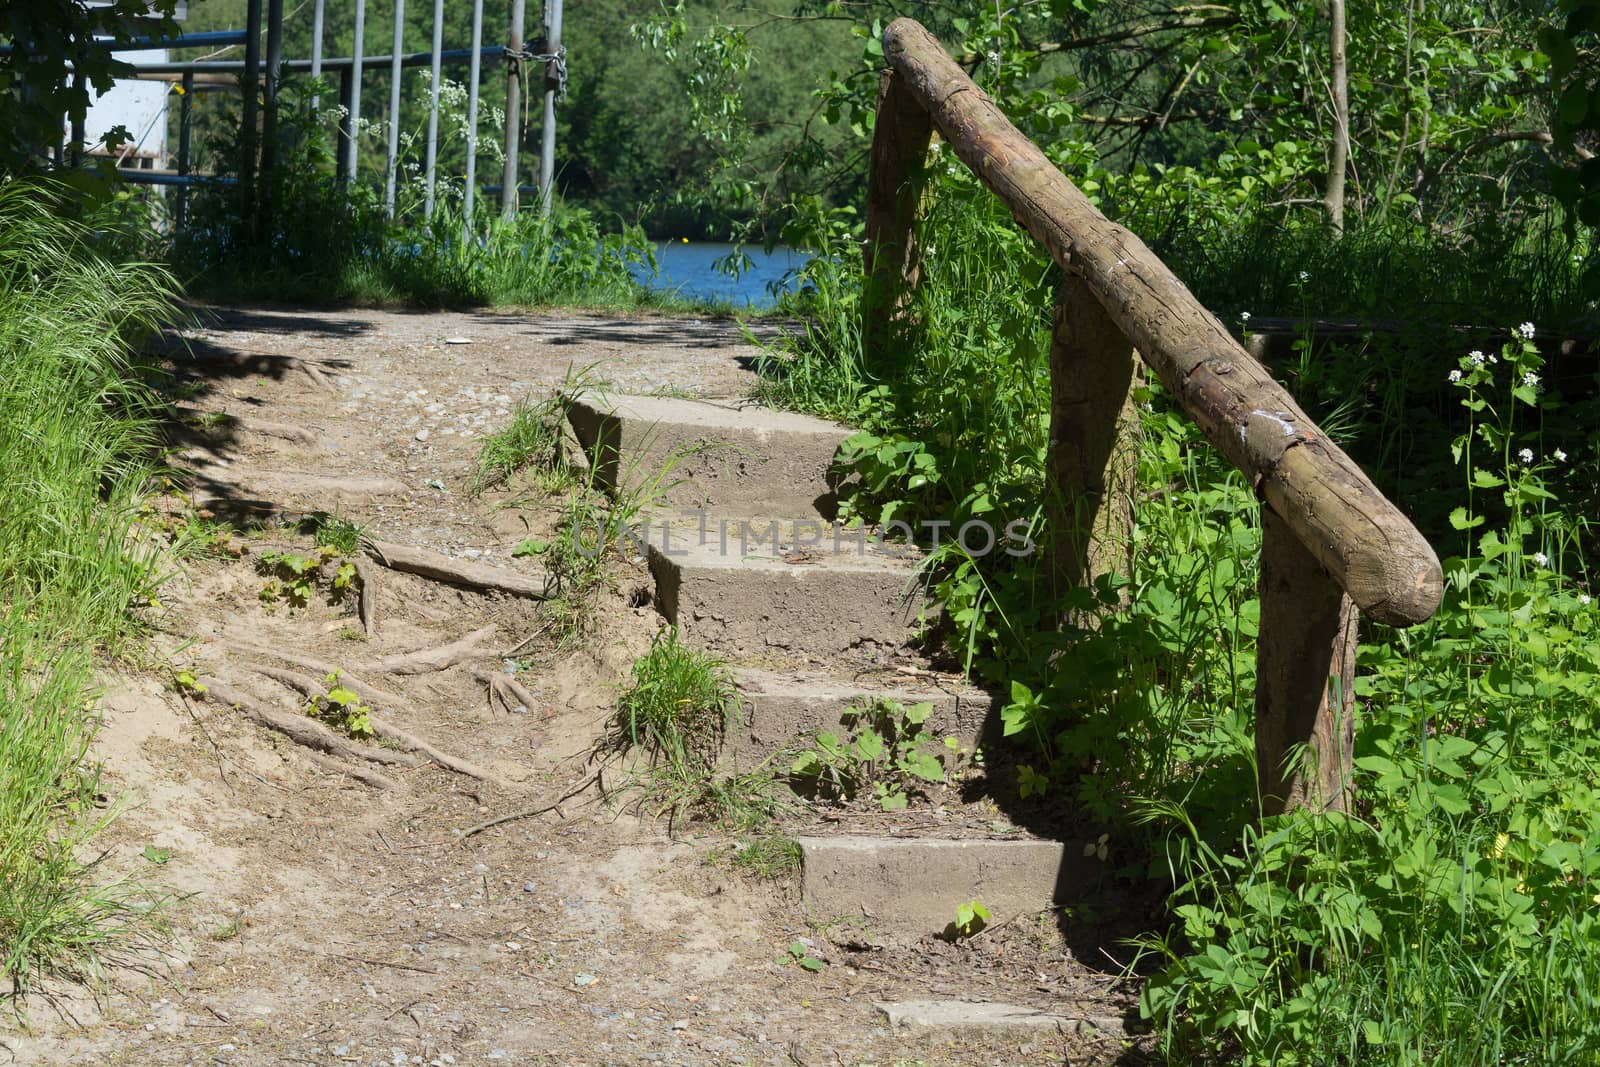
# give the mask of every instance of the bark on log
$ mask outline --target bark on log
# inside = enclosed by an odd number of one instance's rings
[[[1169,270],[1135,235],[1106,219],[949,57],[937,40],[913,19],[898,19],[884,31],[884,50],[889,63],[952,147],[1064,269],[1085,279],[1112,319],[1215,446],[1250,477],[1259,494],[1366,613],[1384,623],[1403,627],[1425,620],[1437,609],[1442,593],[1442,572],[1434,551],[1406,519]]]
[[[862,307],[863,345],[868,361],[882,360],[903,322],[902,317],[919,274],[915,223],[920,196],[921,174],[931,138],[931,125],[927,112],[906,91],[901,81],[885,71],[880,82],[869,169],[863,252],[866,282]]]
[[[1058,290],[1050,358],[1052,394],[1047,511],[1051,574],[1057,596],[1109,575],[1133,576],[1133,497],[1136,486],[1139,423],[1131,391],[1137,379],[1138,357],[1122,331],[1111,321],[1083,279],[1068,278]]]
[[[1346,810],[1350,794],[1354,739],[1353,689],[1358,617],[1354,604],[1281,519],[1268,508],[1263,508],[1256,708],[1256,749],[1263,814],[1272,815],[1300,806],[1315,811]]]
[[[547,581],[544,576],[531,576],[504,569],[452,558],[426,550],[392,543],[369,540],[364,545],[376,561],[388,568],[451,584],[482,590],[493,590],[536,599],[546,599]]]

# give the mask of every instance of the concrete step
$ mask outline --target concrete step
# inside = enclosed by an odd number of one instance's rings
[[[846,713],[880,698],[907,706],[928,702],[934,706],[926,727],[940,737],[953,736],[967,746],[974,746],[997,699],[993,695],[954,679],[938,685],[927,679],[880,671],[846,679],[820,671],[789,671],[747,668],[735,670],[735,680],[749,720],[727,735],[728,750],[738,757],[763,756],[805,743],[819,730],[841,730]]]
[[[990,910],[990,925],[1071,901],[1093,876],[1095,860],[1082,857],[1082,845],[1054,841],[836,836],[799,838],[803,865],[802,892],[806,908],[819,920],[841,918],[862,920],[869,935],[882,941],[906,943],[945,932],[954,923],[957,907],[977,899]]]
[[[568,407],[568,420],[601,485],[617,492],[660,491],[666,505],[789,520],[834,513],[834,500],[828,475],[838,444],[853,432],[847,427],[801,414],[687,399],[587,393],[574,399]]]
[[[914,549],[875,544],[867,537],[849,533],[839,544],[814,521],[817,537],[813,543],[808,530],[795,538],[793,527],[751,523],[756,529],[742,529],[732,521],[712,520],[702,533],[697,524],[651,527],[648,554],[660,611],[698,645],[727,659],[754,659],[776,655],[833,663],[842,654],[877,659],[905,647],[926,609]]]

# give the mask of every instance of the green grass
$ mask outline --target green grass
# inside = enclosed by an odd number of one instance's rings
[[[43,974],[93,980],[104,958],[151,930],[146,910],[126,887],[106,886],[86,858],[91,838],[111,817],[96,807],[97,774],[87,755],[95,730],[92,650],[131,651],[141,631],[129,608],[154,594],[167,560],[152,531],[140,526],[140,495],[148,488],[155,439],[154,401],[126,362],[127,344],[170,312],[172,281],[157,267],[109,262],[92,252],[90,231],[61,217],[65,195],[50,186],[18,182],[0,186],[0,409],[0,826],[0,977],[22,992]]]
[[[751,838],[741,843],[732,854],[731,863],[734,868],[762,880],[777,881],[789,878],[799,873],[802,861],[802,853],[799,843],[792,838],[780,836],[764,836]]]
[[[572,472],[563,460],[563,424],[568,394],[565,390],[553,394],[543,401],[518,400],[509,423],[486,438],[480,448],[472,490],[476,495],[505,483],[517,472],[530,468],[537,474],[541,492],[552,493],[570,488],[573,481]]]
[[[613,726],[619,739],[670,764],[696,770],[708,770],[714,763],[724,735],[739,712],[738,698],[726,663],[685,644],[676,626],[659,630],[647,652],[634,663],[631,683],[620,696]]]
[[[339,514],[322,513],[312,517],[308,520],[312,528],[311,532],[316,546],[336,549],[341,555],[354,557],[359,554],[365,527],[358,523]]]

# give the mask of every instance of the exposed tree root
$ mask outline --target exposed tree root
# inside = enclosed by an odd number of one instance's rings
[[[526,712],[533,713],[538,705],[533,695],[509,675],[473,667],[468,670],[475,679],[489,686],[491,701],[498,698],[509,713],[515,713],[514,709],[520,705]]]
[[[405,731],[379,717],[369,713],[369,723],[378,736],[409,751],[418,753],[447,769],[509,791],[513,788],[509,783],[465,759],[452,755],[437,748],[429,742]]]
[[[377,600],[377,573],[365,560],[356,560],[354,564],[360,585],[358,604],[358,612],[364,631],[369,639],[375,638],[378,633]]]
[[[349,760],[363,760],[413,768],[422,762],[398,752],[365,746],[341,736],[310,717],[281,711],[267,706],[227,683],[207,678],[201,681],[206,698],[222,705],[236,707],[250,720],[314,751]],[[394,784],[385,778],[385,789]]]
[[[546,599],[548,582],[544,575],[526,575],[510,570],[453,558],[419,548],[367,539],[364,543],[370,555],[378,562],[388,568],[455,585],[478,590],[492,590],[535,599]]]
[[[502,787],[507,784],[469,761],[443,751],[431,743],[396,726],[368,709],[368,724],[377,736],[408,752],[417,753],[449,770]],[[318,680],[287,671],[253,664],[250,669],[301,693],[308,699],[325,694]],[[415,761],[408,761],[408,765],[415,765]]]
[[[393,674],[406,675],[428,673],[441,671],[465,660],[484,654],[479,646],[498,632],[498,628],[492,624],[474,631],[459,640],[446,645],[387,657],[378,663],[381,669]]]
[[[273,658],[317,673],[322,676],[338,673],[339,683],[357,693],[364,702],[381,706],[394,707],[406,702],[402,696],[380,689],[352,675],[346,669],[322,661],[292,653],[283,652],[277,649],[241,641],[229,640],[228,645],[231,650]]]
[[[384,791],[389,791],[397,788],[398,783],[384,775],[370,769],[346,763],[314,751],[307,753],[308,758],[328,773],[346,775],[372,788]]]
[[[318,436],[306,427],[263,420],[222,412],[225,419],[224,428],[236,428],[243,431],[276,438],[310,446],[318,445]],[[185,419],[200,421],[212,414],[190,406],[176,405],[174,410]]]
[[[337,393],[337,388],[332,381],[321,369],[311,362],[303,360],[296,360],[299,367],[314,383],[331,393]]]
[[[561,805],[593,784],[599,784],[603,768],[596,771],[556,800],[541,807],[514,812],[479,823],[465,830],[460,839],[462,843],[479,833],[511,821],[534,817],[552,811],[559,812]]]

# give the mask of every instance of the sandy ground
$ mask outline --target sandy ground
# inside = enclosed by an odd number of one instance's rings
[[[103,1000],[57,986],[0,1028],[0,1063],[39,1064],[1098,1064],[1143,1062],[1137,1046],[1116,1033],[1043,1031],[1010,1036],[891,1032],[874,1002],[918,998],[998,1000],[1099,1017],[1130,1016],[1131,994],[1105,960],[1079,960],[1050,915],[964,943],[869,948],[835,917],[806,915],[793,874],[762,880],[729,863],[740,841],[712,826],[668,826],[629,803],[619,767],[553,810],[464,837],[480,821],[549,804],[593,777],[591,754],[630,666],[658,625],[644,571],[618,570],[583,640],[564,650],[541,641],[538,604],[384,571],[378,577],[376,635],[364,635],[353,603],[319,588],[306,608],[263,603],[256,559],[272,546],[306,549],[292,520],[315,511],[343,515],[382,539],[512,568],[511,546],[554,520],[550,504],[466,492],[479,444],[523,398],[540,398],[575,373],[622,391],[738,398],[751,391],[755,351],[734,323],[690,319],[249,308],[202,310],[200,325],[170,340],[173,394],[192,412],[230,416],[216,426],[183,428],[173,460],[192,474],[190,505],[241,525],[269,523],[241,559],[220,552],[189,559],[152,608],[153,654],[292,714],[303,701],[251,669],[289,656],[336,667],[393,694],[382,714],[492,775],[492,784],[431,765],[376,767],[393,785],[378,789],[217,703],[179,692],[167,667],[110,669],[98,757],[121,817],[103,837],[105,867],[169,895],[167,953],[118,968]],[[537,707],[490,706],[483,685],[462,669],[398,677],[377,666],[384,657],[443,644],[492,625],[491,647],[516,658]],[[799,939],[826,965],[815,973],[795,965],[786,950]]]

